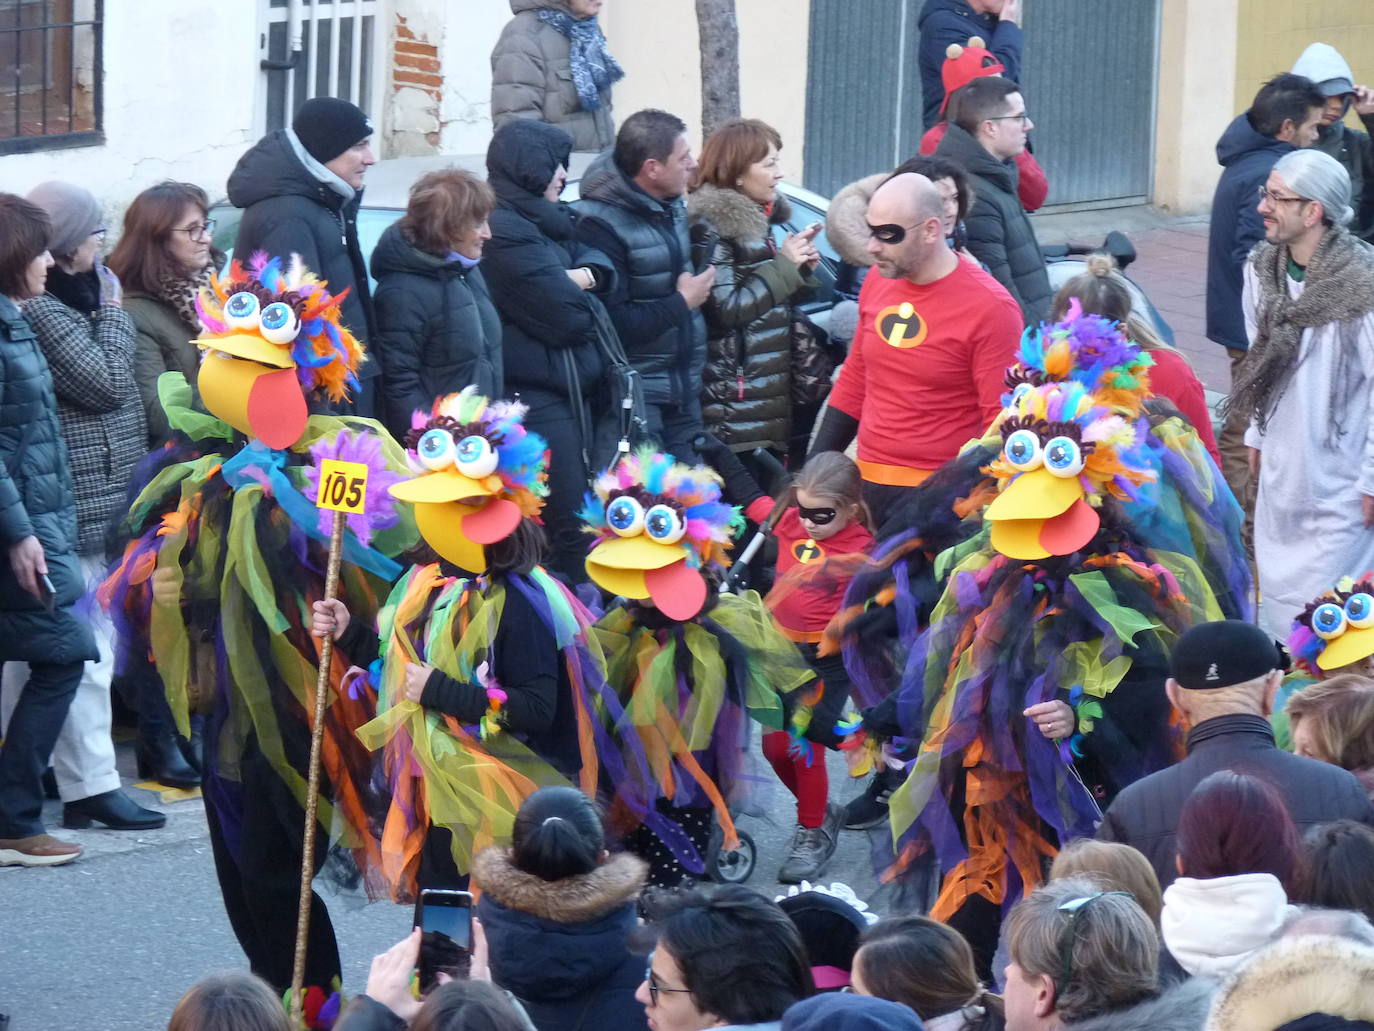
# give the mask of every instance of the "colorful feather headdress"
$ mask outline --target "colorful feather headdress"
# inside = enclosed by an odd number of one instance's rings
[[[1287,642],[1287,648],[1296,665],[1311,675],[1319,678],[1374,654],[1374,572],[1367,572],[1357,581],[1348,576],[1310,602],[1294,620]]]

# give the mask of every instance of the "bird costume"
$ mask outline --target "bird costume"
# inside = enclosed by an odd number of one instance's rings
[[[721,500],[720,478],[705,466],[688,467],[663,454],[641,449],[595,480],[581,516],[595,538],[585,565],[592,581],[619,597],[593,628],[605,656],[607,678],[625,709],[613,730],[624,749],[636,744],[647,758],[647,768],[626,762],[627,780],[617,786],[615,816],[632,849],[650,860],[650,884],[669,886],[703,870],[713,815],[722,828],[727,849],[738,843],[730,811],[746,791],[744,764],[750,749],[749,718],[771,729],[784,729],[784,697],[814,678],[798,650],[777,628],[757,592],[715,593],[726,565],[732,530],[740,527],[739,511]]]
[[[386,503],[386,484],[404,469],[403,453],[372,420],[309,414],[311,403],[337,404],[347,398],[364,351],[338,318],[341,299],[299,262],[255,255],[247,266],[235,261],[226,279],[214,278],[196,301],[204,331],[195,343],[204,353],[196,384],[207,413],[192,407],[192,390],[179,373],[163,374],[158,388],[176,439],[144,461],[123,528],[129,544],[100,592],[117,625],[121,663],[152,659],[180,733],[188,735],[192,714],[206,714],[203,792],[216,866],[231,924],[255,972],[282,991],[291,980],[319,641],[310,634],[311,604],[323,597],[330,522],[314,505],[319,463],[324,457],[363,462],[370,467],[367,516],[348,517],[340,584],[360,611],[375,610],[379,593],[401,570],[395,559],[414,539],[413,526]],[[375,712],[371,695],[341,687],[352,657],[343,647],[333,651],[323,742],[319,821],[330,873],[352,880],[378,866],[378,846],[372,831],[371,758],[354,734]],[[304,983],[327,992],[337,986],[341,967],[328,910],[314,897]]]

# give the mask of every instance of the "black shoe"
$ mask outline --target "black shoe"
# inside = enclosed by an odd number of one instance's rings
[[[196,716],[191,719],[191,735],[189,739],[176,735],[176,742],[181,753],[188,763],[198,774],[203,775],[204,771],[204,718]]]
[[[65,804],[63,812],[63,827],[70,829],[85,829],[90,827],[93,821],[101,823],[111,830],[142,830],[162,827],[166,821],[165,814],[138,806],[120,788],[114,790]]]
[[[864,830],[879,826],[888,819],[888,799],[893,790],[902,783],[903,771],[884,769],[876,773],[863,793],[852,800],[845,806],[844,828],[854,830]]]
[[[163,735],[150,739],[140,739],[136,747],[137,770],[140,777],[155,780],[166,786],[185,789],[198,787],[201,782],[200,776],[183,755],[172,732],[168,731]]]
[[[51,800],[59,800],[60,796],[56,782],[54,769],[50,766],[44,769],[42,777],[42,785],[45,798]],[[3,1031],[3,1027],[0,1027],[0,1031]]]

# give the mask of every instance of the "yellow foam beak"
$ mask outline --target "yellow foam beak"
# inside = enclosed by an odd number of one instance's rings
[[[604,589],[614,594],[638,600],[650,597],[644,574],[650,570],[662,568],[684,559],[683,549],[675,545],[661,545],[642,535],[626,538],[613,537],[594,548],[586,560],[586,569],[591,579]]]
[[[470,539],[462,533],[461,525],[464,518],[475,512],[477,508],[455,502],[421,503],[415,505],[414,512],[417,528],[424,539],[439,555],[465,570],[480,574],[486,570],[487,564],[484,546]]]
[[[1008,520],[1045,520],[1061,514],[1083,496],[1078,477],[1056,477],[1042,467],[1015,477],[986,510],[984,518],[994,522]]]
[[[391,494],[397,499],[422,505],[461,501],[472,498],[484,498],[494,496],[499,489],[499,478],[497,487],[490,486],[486,480],[481,481],[475,480],[452,469],[448,469],[421,475],[394,485],[389,488]]]
[[[276,345],[264,340],[260,335],[244,333],[236,333],[228,336],[197,339],[191,342],[200,349],[221,351],[232,356],[276,368],[293,368],[296,364],[290,353],[290,346]]]
[[[1045,520],[1041,519],[1011,519],[991,522],[991,543],[996,551],[1013,559],[1029,561],[1047,558],[1052,554],[1040,542]]]
[[[1318,667],[1324,671],[1338,670],[1374,654],[1374,627],[1364,629],[1350,629],[1338,637],[1328,642],[1316,660]]]

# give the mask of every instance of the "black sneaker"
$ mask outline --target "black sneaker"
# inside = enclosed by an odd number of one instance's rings
[[[789,854],[778,874],[779,883],[793,884],[817,878],[835,851],[838,837],[837,830],[842,813],[838,806],[827,806],[826,818],[821,827],[813,828],[797,827]]]
[[[888,800],[891,794],[902,782],[903,771],[884,769],[875,774],[862,794],[851,800],[844,808],[844,829],[865,830],[879,826],[888,819]]]

